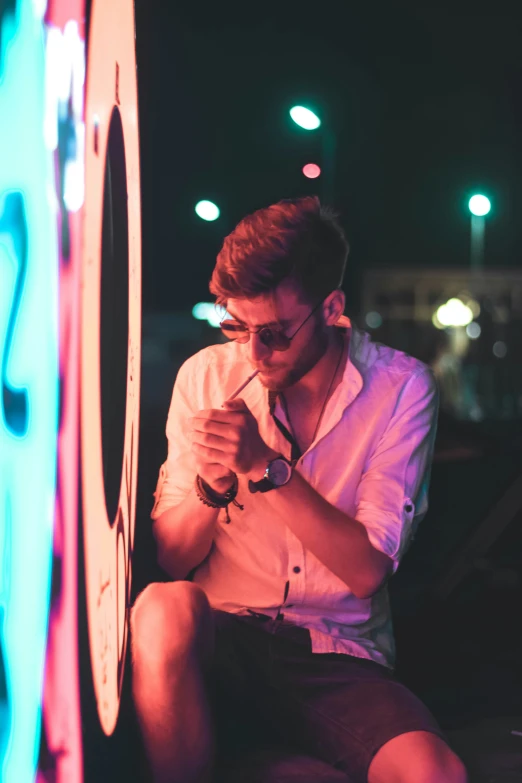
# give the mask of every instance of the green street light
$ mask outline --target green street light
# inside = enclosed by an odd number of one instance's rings
[[[306,130],[314,130],[321,126],[321,120],[314,112],[307,108],[302,106],[295,106],[290,109],[290,115],[293,121],[299,126]]]
[[[475,194],[470,199],[468,203],[468,207],[471,213],[471,234],[470,257],[472,272],[479,273],[482,269],[484,261],[485,235],[485,216],[488,215],[491,209],[491,202],[484,194]]]
[[[213,221],[217,219],[220,215],[220,211],[216,204],[210,201],[206,200],[202,200],[197,203],[195,207],[196,214],[202,219],[208,221]]]
[[[485,216],[490,212],[491,208],[491,203],[489,199],[485,196],[481,194],[475,194],[470,198],[468,206],[471,213],[476,216],[481,217]]]
[[[322,163],[321,165],[322,173],[321,179],[322,183],[322,196],[325,201],[329,202],[333,202],[334,196],[334,186],[336,163],[337,138],[335,130],[329,120],[323,126],[318,115],[308,108],[300,106],[293,106],[289,111],[291,118],[297,125],[306,130],[315,130],[321,127],[320,133],[322,150]],[[306,172],[303,168],[303,173],[307,176]]]

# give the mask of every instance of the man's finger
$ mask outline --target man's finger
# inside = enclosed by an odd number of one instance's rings
[[[198,455],[195,459],[197,471],[201,476],[206,475],[214,479],[229,478],[234,475],[230,469],[218,462],[210,462],[205,460]]]
[[[237,416],[244,411],[227,411],[220,409],[206,409],[198,412],[188,421],[191,421],[195,419],[210,420],[222,423],[232,423],[237,421]]]
[[[192,451],[205,461],[210,462],[218,462],[226,467],[230,467],[226,464],[228,461],[229,455],[222,451],[195,443],[192,443]]]
[[[190,426],[193,432],[208,433],[227,439],[234,438],[235,428],[229,423],[218,422],[211,419],[206,419],[194,417],[190,421]]]
[[[242,398],[239,397],[232,400],[223,402],[223,406],[226,410],[230,411],[245,412],[249,412],[249,409],[245,402]]]
[[[207,431],[208,432],[195,432],[192,439],[193,443],[198,443],[199,445],[212,448],[224,453],[229,453],[234,449],[234,444],[229,440],[218,435],[213,434]]]

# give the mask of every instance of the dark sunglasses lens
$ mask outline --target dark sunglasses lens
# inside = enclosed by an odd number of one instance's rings
[[[222,330],[226,337],[227,337],[241,343],[247,342],[249,338],[249,333],[247,329],[237,322],[226,320],[220,324]]]
[[[259,336],[264,345],[273,350],[282,351],[287,350],[290,344],[290,340],[281,332],[267,327],[263,329],[259,332]]]

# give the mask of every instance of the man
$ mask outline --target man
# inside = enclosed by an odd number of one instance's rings
[[[426,707],[393,676],[394,646],[386,583],[395,570],[427,508],[427,491],[437,415],[437,390],[430,369],[412,357],[373,342],[344,316],[345,298],[341,288],[349,248],[334,215],[322,207],[316,197],[278,203],[245,218],[224,241],[209,287],[227,313],[221,327],[232,342],[208,347],[189,359],[178,372],[167,424],[168,458],[161,471],[152,515],[160,565],[177,581],[150,585],[137,600],[132,616],[134,701],[155,781],[211,781],[215,756],[224,742],[225,712],[237,714],[235,729],[259,715],[284,742],[330,765],[331,775],[319,779],[380,783],[465,783],[466,771]],[[254,370],[260,371],[234,400],[226,402]]]

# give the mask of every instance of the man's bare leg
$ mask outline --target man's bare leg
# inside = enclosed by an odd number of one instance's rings
[[[133,669],[133,694],[136,710],[155,783],[209,783],[212,778],[215,750],[214,728],[205,686],[204,677],[213,657],[214,633],[212,612],[204,591],[195,584],[185,581],[150,584],[138,597],[131,615],[131,634]]]

